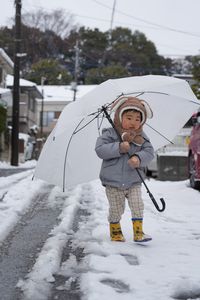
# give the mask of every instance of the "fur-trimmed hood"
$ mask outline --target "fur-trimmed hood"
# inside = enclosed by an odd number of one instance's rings
[[[153,113],[150,107],[146,101],[138,99],[139,98],[133,97],[125,97],[123,96],[114,102],[110,110],[115,112],[114,117],[114,123],[117,130],[121,136],[124,142],[125,141],[132,142],[141,145],[144,141],[141,134],[143,129],[143,124],[146,122],[147,118],[151,118],[153,117]],[[130,110],[132,109],[138,111],[141,113],[141,124],[138,130],[124,130],[121,125],[122,119],[122,115],[126,110]]]

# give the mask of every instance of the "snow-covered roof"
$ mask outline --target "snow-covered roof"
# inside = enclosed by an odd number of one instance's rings
[[[0,48],[0,62],[3,64],[7,63],[6,64],[10,72],[13,72],[14,64],[12,60],[10,58],[2,48]]]
[[[31,87],[36,86],[36,83],[20,78],[20,86],[27,87]],[[6,85],[9,86],[13,86],[14,78],[15,77],[11,75],[7,75],[6,78]]]
[[[0,88],[0,92],[1,96],[2,94],[11,93],[11,90],[10,89]]]
[[[171,76],[175,77],[179,77],[177,76],[182,77],[191,77],[192,79],[193,75],[194,74],[187,74],[189,73],[185,74],[187,73],[182,74],[176,73]]]
[[[53,85],[47,85],[43,86],[38,86],[39,91],[40,90],[41,94],[43,89],[44,101],[58,101],[60,102],[73,101],[74,96],[74,92],[71,88],[71,85],[61,85],[57,86]],[[80,98],[87,93],[96,87],[96,85],[80,85],[77,87],[76,98],[76,99]]]

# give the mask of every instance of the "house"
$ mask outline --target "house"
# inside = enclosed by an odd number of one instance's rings
[[[33,82],[20,78],[19,86],[20,86],[19,118],[19,132],[28,133],[30,128],[35,125],[42,130],[45,135],[49,134],[55,125],[56,121],[64,107],[74,99],[74,92],[71,86],[38,86]],[[0,104],[4,105],[7,109],[7,121],[8,125],[12,126],[12,94],[14,78],[13,74],[14,64],[2,48],[0,48]],[[76,99],[80,98],[84,94],[90,90],[93,86],[79,86],[76,95]],[[41,127],[41,123],[43,119],[43,124]]]
[[[13,74],[14,67],[14,63],[13,62],[2,48],[0,48],[0,85],[2,88],[6,88],[6,78],[7,74]]]
[[[43,96],[43,99],[36,99],[35,122],[40,128],[41,126],[41,111],[43,116],[43,122],[42,131],[44,135],[48,135],[53,129],[60,114],[66,105],[70,104],[74,99],[74,91],[70,85],[52,86],[45,85],[43,86],[38,86],[39,90]],[[76,100],[80,99],[84,95],[90,91],[95,88],[96,85],[79,85],[77,89],[76,96]]]
[[[24,79],[20,79],[19,84],[20,88],[20,92],[19,113],[19,132],[26,133],[28,133],[29,129],[34,125],[35,125],[36,103],[36,99],[42,99],[42,95],[37,86],[35,83]],[[7,117],[8,125],[12,125],[12,103],[8,103],[8,108]],[[7,75],[6,80],[6,84],[8,88],[13,89],[14,76],[10,75]]]
[[[7,107],[7,103],[11,104],[12,100],[12,95],[11,90],[7,89],[6,82],[6,78],[7,74],[13,74],[14,64],[7,54],[6,53],[1,47],[0,49],[0,104],[6,107]]]
[[[19,122],[19,131],[23,133],[27,133],[31,127],[36,126],[39,128],[41,134],[46,136],[52,131],[60,114],[66,105],[73,101],[74,97],[74,91],[72,90],[70,85],[62,86],[38,86],[33,82],[24,79],[20,79],[20,100],[19,107],[20,105]],[[76,99],[81,97],[95,87],[95,85],[79,85],[76,94]],[[8,105],[8,115],[7,113],[8,122],[11,126],[12,120],[12,101]],[[14,77],[11,75],[7,75],[6,84],[8,88],[12,89]],[[42,122],[44,124],[41,126]]]
[[[12,74],[13,72],[14,64],[3,49],[1,47],[0,49],[0,107],[1,105],[0,112],[0,152],[4,151],[5,145],[5,137],[4,132],[7,124],[6,123],[6,119],[7,107],[12,104],[12,94],[11,90],[6,88],[6,78],[7,74]]]

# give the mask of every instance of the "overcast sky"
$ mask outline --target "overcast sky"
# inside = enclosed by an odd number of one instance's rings
[[[115,12],[113,22],[113,28],[117,26],[128,27],[133,31],[138,30],[144,33],[148,39],[154,42],[159,54],[171,57],[171,56],[196,55],[200,54],[200,0],[116,0]],[[22,13],[33,11],[39,8],[43,8],[49,12],[56,9],[61,8],[65,11],[74,15],[74,21],[79,24],[92,28],[98,27],[102,32],[110,29],[112,11],[114,0],[26,0],[22,0]],[[14,0],[5,0],[3,6],[3,10],[0,15],[0,26],[9,25],[9,18],[13,17],[15,13]]]

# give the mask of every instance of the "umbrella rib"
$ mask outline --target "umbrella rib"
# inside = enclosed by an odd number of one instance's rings
[[[170,143],[173,144],[174,144],[174,143],[161,133],[157,130],[151,126],[147,123],[144,125],[146,125],[153,130],[158,134],[161,136]]]
[[[137,94],[135,95],[140,96],[146,93],[152,93],[156,94],[169,95],[168,93],[163,92],[149,91],[138,92],[140,91],[136,92],[132,92],[124,94],[125,96],[128,95]]]
[[[136,92],[124,93],[123,92],[118,96],[111,102],[107,105],[104,105],[106,108],[107,109],[116,101],[121,97],[124,96],[132,95],[136,95],[136,97],[138,97],[146,93],[152,93],[156,94],[169,95],[168,93],[160,92],[152,91],[148,91],[138,92],[140,91]]]
[[[131,95],[135,94],[134,95],[136,94],[136,97],[140,96],[146,93],[150,93],[159,94],[170,96],[169,95],[168,93],[160,92],[152,91],[148,91],[138,92],[140,91],[136,92],[124,93],[123,92],[119,95],[111,102],[107,104],[106,104],[103,106],[107,109],[116,101],[123,96]],[[98,112],[94,112],[90,114],[89,115],[89,116],[92,115],[96,114]]]
[[[85,117],[81,119],[81,120],[75,128],[69,140],[66,150],[64,161],[63,177],[63,193],[65,190],[65,185],[66,171],[65,173],[66,167],[67,157],[70,144],[72,140],[73,136],[74,135],[80,131],[92,122],[96,118],[100,115],[101,112],[99,112],[98,115],[97,115],[91,120],[83,126],[82,127],[78,129],[78,128],[85,118]]]
[[[191,102],[199,106],[200,106],[200,103],[198,103],[192,100],[189,101]]]
[[[81,123],[84,119],[82,120],[81,121],[77,127],[76,128],[74,132],[72,133],[75,134],[77,133],[86,127],[97,118],[98,118],[98,117],[101,113],[100,111],[96,116],[83,126],[77,130],[76,130]]]
[[[69,140],[66,150],[64,161],[63,177],[63,193],[65,190],[65,181],[66,173],[65,175],[66,165],[67,157],[70,144],[72,140],[74,133],[75,135],[76,130],[83,121],[85,118],[83,118],[78,124],[74,130]]]
[[[97,128],[100,136],[100,129],[102,125],[103,121],[104,115],[103,116],[101,122],[99,122],[99,117],[98,119],[99,115],[98,114],[97,119]]]
[[[104,105],[104,106],[107,110],[109,107],[110,106],[116,101],[120,98],[125,95],[122,91],[122,93],[116,97],[113,101],[109,103]]]

